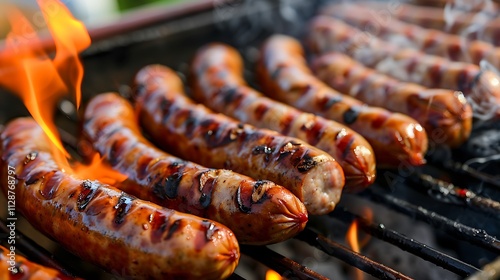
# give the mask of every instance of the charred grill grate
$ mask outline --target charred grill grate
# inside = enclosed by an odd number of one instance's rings
[[[255,51],[255,46],[269,33],[283,31],[279,27],[273,28],[258,26],[251,22],[256,13],[278,13],[284,23],[294,20],[281,5],[288,4],[295,8],[303,8],[305,21],[322,1],[311,1],[306,4],[291,0],[278,4],[271,1],[249,1],[262,3],[249,10],[240,0],[226,4],[222,1],[206,1],[199,6],[165,15],[158,13],[153,17],[145,16],[135,22],[131,21],[124,25],[98,30],[93,36],[100,39],[85,55],[86,77],[84,83],[84,100],[100,92],[119,89],[127,95],[127,87],[119,85],[127,84],[136,70],[149,63],[158,63],[174,66],[185,77],[187,72],[189,57],[197,47],[212,41],[222,41],[240,47],[251,64]],[[379,175],[380,180],[371,188],[359,194],[346,196],[359,201],[367,200],[378,206],[388,208],[393,212],[405,215],[406,219],[422,221],[430,225],[447,238],[453,238],[456,243],[471,243],[474,250],[488,259],[500,254],[500,241],[494,236],[500,234],[487,223],[497,222],[500,215],[500,191],[497,179],[488,173],[474,169],[458,160],[443,161],[431,159],[432,176],[420,171],[407,175],[395,174],[388,171]],[[480,265],[448,254],[427,244],[408,237],[403,233],[378,222],[370,221],[347,205],[341,205],[325,218],[348,225],[357,220],[362,230],[383,241],[389,246],[393,245],[462,277],[466,277],[480,271]],[[327,254],[380,279],[412,279],[402,272],[353,251],[314,225],[308,225],[306,229],[295,238],[308,246],[315,247]],[[268,247],[241,246],[243,254],[276,271],[286,279],[328,279],[290,257],[285,256]],[[67,274],[76,275],[73,263],[63,262],[57,253],[50,252],[17,230],[17,249],[34,261],[57,269]],[[58,112],[57,122],[61,128],[63,142],[76,152],[79,142],[74,138],[75,116],[68,117],[67,113]],[[6,113],[0,116],[0,123],[19,115],[26,115],[20,109],[23,105],[13,98],[0,103],[1,111]],[[473,184],[473,188],[461,188],[462,184],[450,185],[440,180],[442,174],[460,175],[464,182]],[[246,35],[236,39],[227,37],[227,33],[239,32],[236,26],[244,26]],[[4,221],[0,221],[0,232],[6,234],[10,233]],[[400,180],[390,184],[383,177],[388,174]],[[408,195],[400,194],[407,192],[420,195],[420,201],[415,201]],[[460,215],[471,215],[472,218],[458,223]],[[449,207],[460,213],[453,215],[442,209]],[[165,49],[170,50],[176,54],[174,59],[165,54]],[[231,17],[220,16],[226,12],[235,12]],[[230,279],[245,279],[235,273]],[[191,47],[184,47],[188,41]],[[374,209],[375,218],[378,212]]]

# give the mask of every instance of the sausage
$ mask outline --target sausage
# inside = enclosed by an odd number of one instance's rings
[[[403,161],[413,165],[420,165],[425,163],[424,157],[428,145],[427,134],[420,124],[414,119],[399,113],[394,113],[379,107],[371,107],[354,98],[343,95],[329,87],[314,76],[307,66],[300,43],[293,38],[281,35],[275,35],[266,40],[262,48],[262,54],[258,64],[258,77],[261,86],[266,94],[281,101],[295,106],[299,108],[345,124],[365,137],[374,149],[377,166],[396,166]]]
[[[15,181],[16,209],[37,229],[51,238],[82,259],[95,264],[110,272],[129,279],[217,279],[226,278],[231,275],[239,261],[239,246],[233,233],[222,224],[179,212],[133,197],[112,186],[89,180],[78,178],[62,170],[54,160],[51,150],[51,144],[38,124],[32,118],[19,118],[9,123],[0,135],[1,147],[1,168],[2,190],[8,196],[12,190],[10,181]]]
[[[326,153],[295,138],[287,137],[270,130],[258,129],[252,126],[240,123],[224,115],[214,113],[201,104],[196,104],[184,94],[181,80],[171,69],[153,64],[140,70],[135,79],[135,88],[136,106],[141,125],[159,146],[175,155],[209,167],[229,169],[255,178],[271,180],[287,188],[303,202],[309,214],[318,215],[331,212],[339,200],[345,182],[343,171],[337,162]]]
[[[442,57],[427,55],[416,50],[405,48],[383,41],[347,24],[340,20],[325,16],[320,16],[313,19],[309,29],[309,45],[316,54],[334,51],[344,52],[366,66],[405,82],[417,83],[430,88],[442,88],[455,90],[463,92],[472,106],[475,117],[488,120],[498,118],[500,113],[500,76],[490,69],[482,69],[477,65],[461,62],[453,62]]]
[[[345,189],[351,191],[360,190],[370,185],[375,179],[375,158],[372,148],[364,138],[344,125],[307,113],[298,110],[282,103],[269,99],[246,85],[242,77],[243,67],[242,58],[235,49],[227,45],[214,43],[201,48],[196,54],[192,64],[192,85],[194,98],[210,107],[214,110],[237,119],[242,122],[277,131],[282,134],[301,139],[327,152],[335,158],[343,168],[346,181]]]
[[[95,151],[116,170],[127,175],[130,183],[121,185],[121,190],[141,198],[172,209],[217,221],[229,227],[235,234],[240,243],[261,245],[279,242],[291,238],[303,229],[308,219],[305,206],[288,190],[269,181],[256,180],[228,170],[210,169],[172,156],[157,149],[142,136],[131,104],[116,94],[99,94],[88,103],[84,116],[83,135],[84,143],[89,143]]]
[[[7,280],[15,280],[19,279],[28,280],[62,280],[79,279],[81,278],[76,278],[65,275],[55,269],[43,266],[30,261],[19,254],[12,254],[10,250],[0,245],[0,279]]]
[[[420,26],[439,30],[464,37],[471,40],[479,40],[486,41],[496,46],[500,46],[500,40],[498,36],[498,30],[500,26],[500,19],[498,19],[498,6],[493,7],[490,2],[488,7],[480,12],[475,11],[470,12],[460,7],[453,7],[446,9],[435,7],[430,7],[400,3],[396,4],[392,9],[387,9],[387,5],[382,6],[373,2],[365,6],[371,8],[375,8],[373,15],[380,15],[380,18],[395,18],[410,23],[416,24]]]
[[[401,46],[418,49],[428,54],[445,57],[450,60],[467,62],[479,65],[482,60],[486,60],[498,69],[500,66],[500,49],[489,43],[477,40],[468,40],[460,36],[433,29],[426,29],[414,24],[406,23],[395,18],[391,18],[386,21],[381,21],[379,18],[373,17],[373,11],[369,8],[361,5],[349,4],[341,4],[333,6],[329,9],[324,11],[324,13],[339,18],[347,23],[363,30],[370,30],[371,34],[382,39]]]
[[[472,109],[461,92],[443,89],[429,89],[416,84],[401,82],[364,66],[345,55],[337,52],[333,52],[318,57],[312,62],[312,67],[317,77],[333,88],[344,94],[354,97],[372,106],[379,106],[395,112],[406,114],[415,119],[423,126],[431,140],[438,144],[443,144],[453,147],[458,147],[467,140],[471,132],[472,124]]]

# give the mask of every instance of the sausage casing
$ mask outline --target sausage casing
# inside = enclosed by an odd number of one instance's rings
[[[234,48],[223,44],[211,44],[202,48],[197,52],[192,65],[193,81],[192,85],[194,98],[210,107],[214,110],[237,119],[242,122],[277,131],[282,134],[301,139],[327,152],[335,158],[343,168],[346,180],[346,190],[360,190],[374,182],[375,176],[375,158],[372,148],[364,138],[344,125],[307,113],[266,97],[249,87],[242,78],[243,66],[242,58]]]
[[[312,64],[313,70],[321,80],[340,92],[358,99],[370,105],[382,107],[389,110],[406,114],[415,119],[423,126],[431,140],[438,144],[443,144],[453,147],[461,145],[470,136],[472,125],[472,109],[461,92],[443,89],[429,89],[416,84],[401,82],[364,66],[345,55],[337,52],[333,52],[317,57]]]
[[[402,48],[397,45],[385,42],[339,20],[328,16],[318,16],[311,22],[308,42],[314,53],[322,54],[332,51],[344,52],[366,66],[393,77],[401,81],[416,83],[431,88],[441,88],[461,91],[468,99],[473,109],[474,117],[485,119],[497,119],[500,115],[500,77],[496,72],[486,68],[482,69],[477,65],[469,63],[451,61],[443,57],[428,55],[414,49]]]
[[[374,150],[378,166],[396,166],[403,161],[417,166],[425,163],[424,157],[428,146],[427,134],[419,122],[405,115],[398,113],[394,113],[379,107],[370,107],[358,100],[340,93],[329,87],[312,74],[307,65],[303,54],[303,50],[299,42],[293,38],[281,35],[274,35],[265,42],[262,48],[262,54],[258,64],[258,76],[261,86],[267,95],[296,107],[345,124],[365,137]]]
[[[98,181],[82,180],[61,170],[52,155],[49,141],[43,131],[32,118],[19,118],[8,124],[1,135],[1,165],[2,190],[7,195],[11,188],[6,182],[11,179],[9,170],[15,170],[15,182],[16,208],[34,227],[55,240],[68,250],[83,259],[99,266],[112,273],[131,279],[200,279],[219,279],[229,277],[235,269],[239,259],[239,246],[233,233],[223,225],[191,215],[164,208],[152,203],[135,198],[111,186],[102,184]]]
[[[227,226],[234,232],[240,243],[259,245],[279,242],[292,237],[303,229],[308,219],[305,207],[290,191],[270,181],[258,181],[228,170],[207,168],[172,156],[156,148],[142,136],[131,104],[116,94],[99,94],[88,103],[84,116],[83,138],[116,170],[128,176],[129,183],[119,184],[122,190],[138,197],[172,209],[215,220]]]
[[[223,168],[233,170],[255,178],[271,180],[291,190],[304,204],[310,214],[324,214],[333,210],[340,197],[345,181],[342,169],[336,161],[326,153],[295,138],[286,137],[273,131],[261,129],[242,124],[224,115],[214,113],[204,106],[195,103],[184,95],[181,79],[169,68],[156,65],[143,68],[136,76],[135,82],[136,90],[136,104],[142,126],[158,145],[175,155],[214,168]]]

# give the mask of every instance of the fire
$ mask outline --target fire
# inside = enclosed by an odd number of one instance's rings
[[[281,280],[282,278],[280,274],[273,270],[269,270],[271,269],[267,270],[266,275],[266,280]]]
[[[31,115],[43,129],[51,141],[54,158],[63,169],[76,175],[91,179],[101,179],[106,178],[110,181],[124,181],[126,177],[105,167],[100,160],[93,159],[91,166],[69,163],[70,156],[61,142],[53,117],[59,99],[70,92],[74,94],[77,108],[80,104],[81,96],[81,85],[83,78],[84,70],[78,54],[90,45],[91,39],[83,23],[75,19],[67,8],[57,0],[37,0],[41,13],[55,45],[55,55],[51,56],[44,50],[42,41],[32,25],[20,11],[14,6],[9,6],[7,14],[11,26],[11,30],[6,39],[4,48],[0,50],[0,84],[20,97]]]
[[[369,242],[370,236],[366,234],[365,239],[359,240],[358,229],[359,225],[359,221],[357,219],[352,222],[346,234],[346,240],[348,244],[355,253],[360,253],[362,248]],[[370,223],[373,219],[373,214],[371,210],[365,207],[364,211],[364,219]],[[355,278],[360,280],[364,279],[362,270],[355,269]]]

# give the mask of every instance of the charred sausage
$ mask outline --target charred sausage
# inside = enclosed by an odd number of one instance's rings
[[[239,244],[231,231],[219,223],[169,209],[133,197],[112,186],[103,184],[98,181],[83,180],[63,171],[54,160],[48,138],[32,118],[19,118],[8,124],[0,135],[1,147],[1,166],[2,190],[7,196],[14,190],[17,204],[16,209],[37,229],[55,240],[72,253],[113,273],[131,279],[221,279],[231,275],[239,261]]]
[[[346,189],[351,191],[361,189],[371,184],[375,178],[375,160],[372,148],[364,138],[344,125],[300,111],[294,108],[266,97],[246,85],[242,77],[243,66],[242,58],[234,48],[223,44],[211,44],[200,49],[194,59],[192,66],[193,84],[193,97],[216,111],[223,113],[237,119],[242,122],[274,130],[286,135],[299,138],[327,152],[335,158],[343,168],[346,180]]]
[[[456,147],[462,144],[470,135],[472,124],[472,109],[461,92],[443,89],[431,89],[412,83],[404,83],[366,67],[343,54],[335,52],[317,57],[312,64],[313,70],[321,80],[340,92],[358,99],[370,105],[382,107],[389,110],[406,114],[415,119],[421,124],[427,132],[430,139],[436,143]]]
[[[378,166],[396,166],[403,161],[413,165],[420,165],[425,163],[424,157],[428,144],[427,135],[421,124],[412,118],[399,113],[394,113],[379,107],[370,107],[358,100],[340,93],[329,87],[312,74],[307,65],[303,54],[303,50],[299,42],[293,38],[281,35],[276,35],[266,40],[262,48],[262,54],[258,64],[257,75],[261,85],[266,94],[281,101],[295,106],[299,108],[345,124],[365,137],[374,150]]]
[[[81,278],[76,278],[65,275],[55,269],[43,266],[30,261],[22,256],[11,251],[3,246],[0,246],[0,279],[7,280],[15,280],[19,279],[28,280],[62,280],[79,279]]]
[[[142,136],[131,104],[116,94],[99,94],[88,103],[84,116],[83,135],[84,143],[88,143],[116,170],[128,176],[129,183],[119,185],[122,190],[138,197],[172,209],[215,220],[227,226],[234,232],[240,243],[259,245],[279,242],[292,237],[303,229],[307,221],[307,212],[304,205],[288,190],[269,181],[258,181],[228,170],[207,168],[172,156],[156,148]]]
[[[326,53],[332,51],[344,52],[364,65],[403,81],[415,83],[431,88],[442,88],[460,91],[468,98],[472,106],[475,118],[494,119],[500,116],[500,76],[488,69],[482,69],[477,65],[461,62],[454,62],[441,57],[428,55],[416,50],[405,48],[383,41],[347,24],[340,20],[325,16],[319,16],[312,20],[309,35],[309,43],[312,50],[317,53]]]
[[[180,157],[197,162],[209,167],[230,169],[255,178],[271,180],[291,190],[304,204],[310,214],[324,214],[333,210],[339,199],[344,183],[343,171],[337,162],[326,153],[295,138],[287,137],[270,130],[257,129],[249,125],[242,124],[224,115],[214,113],[204,106],[196,103],[184,95],[182,82],[176,74],[168,68],[156,65],[144,68],[135,77],[136,104],[141,124],[159,146]]]
[[[460,36],[433,29],[423,28],[417,25],[404,22],[394,18],[383,21],[373,16],[373,12],[370,8],[357,4],[340,4],[332,7],[323,13],[334,16],[354,26],[363,30],[369,29],[373,35],[379,38],[404,47],[414,48],[431,55],[443,56],[453,61],[460,61],[472,63],[479,65],[482,60],[486,60],[498,69],[500,66],[500,49],[491,44],[484,41],[474,40],[468,40]]]

